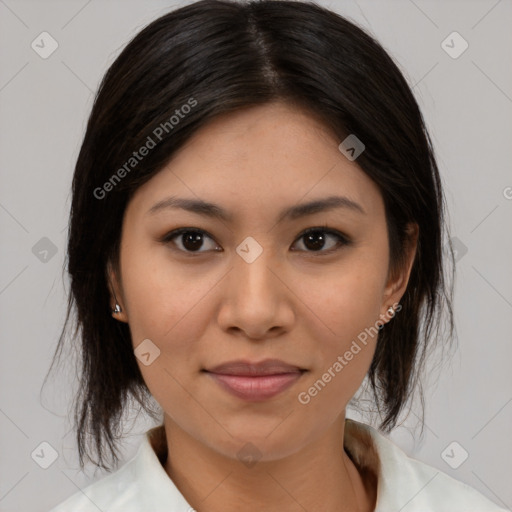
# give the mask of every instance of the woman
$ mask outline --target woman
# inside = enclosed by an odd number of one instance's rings
[[[391,431],[410,400],[424,359],[445,310],[453,333],[451,302],[443,274],[444,197],[430,140],[414,97],[396,65],[375,40],[339,15],[312,3],[285,1],[240,2],[203,0],[170,12],[143,29],[126,47],[103,77],[75,169],[68,251],[71,286],[68,319],[75,308],[83,353],[82,386],[76,400],[77,440],[82,468],[90,431],[98,455],[97,466],[104,467],[106,447],[116,461],[115,435],[130,394],[149,412],[151,398],[161,406],[162,424],[148,431],[135,457],[115,472],[70,497],[52,511],[287,511],[502,511],[475,490],[408,456],[374,428],[346,418],[346,407],[363,383],[372,391],[383,431]]]

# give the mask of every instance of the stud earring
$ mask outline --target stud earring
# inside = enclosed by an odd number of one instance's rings
[[[115,308],[111,311],[115,314],[119,314],[118,313],[122,312],[122,309],[119,304],[116,303]]]
[[[393,315],[394,314],[394,310],[393,306],[390,306],[387,311],[387,312],[389,315]]]

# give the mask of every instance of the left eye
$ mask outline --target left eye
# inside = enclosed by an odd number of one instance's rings
[[[309,248],[313,247],[313,251],[306,251],[309,252],[317,252],[330,253],[345,245],[349,245],[350,241],[340,233],[335,230],[323,228],[311,228],[301,234],[297,240],[305,239],[304,245],[309,245]],[[336,239],[337,242],[327,250],[323,250],[326,240],[330,237]]]
[[[302,233],[295,241],[304,240],[303,244],[306,248],[306,252],[313,252],[330,253],[343,246],[350,244],[350,240],[340,233],[335,230],[319,227],[314,228],[310,228]],[[204,231],[196,228],[181,228],[168,233],[162,240],[163,244],[171,242],[177,246],[179,251],[190,253],[200,253],[207,252],[207,250],[200,251],[204,243],[204,237],[213,241],[213,238]],[[337,240],[330,248],[325,249],[326,241],[330,238]],[[213,250],[217,250],[218,246],[213,243]],[[178,243],[173,240],[177,239]]]

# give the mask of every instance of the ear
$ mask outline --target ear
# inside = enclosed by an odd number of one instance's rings
[[[128,317],[126,311],[123,291],[122,289],[120,277],[111,262],[108,262],[107,267],[107,277],[110,294],[111,313],[113,318],[123,322],[128,323]],[[116,304],[120,306],[121,311],[116,313],[114,311]]]
[[[418,223],[409,223],[407,226],[407,232],[408,236],[405,248],[404,262],[401,268],[396,271],[389,273],[388,280],[384,291],[383,300],[381,308],[381,318],[386,318],[388,322],[396,313],[391,314],[387,311],[392,305],[395,311],[400,310],[400,306],[396,307],[399,303],[406,290],[414,261],[416,255],[419,231]]]

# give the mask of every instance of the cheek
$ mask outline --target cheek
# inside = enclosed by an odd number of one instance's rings
[[[186,404],[190,398],[182,386],[194,392],[195,378],[211,357],[207,347],[199,341],[205,338],[204,333],[211,321],[214,312],[212,308],[212,295],[223,274],[195,270],[187,271],[186,267],[178,268],[171,265],[167,258],[147,255],[140,257],[125,257],[125,264],[123,285],[128,314],[130,332],[136,355],[150,351],[151,365],[144,364],[144,358],[137,357],[137,363],[150,392],[163,407],[172,395],[172,410],[180,409],[179,404]]]
[[[301,390],[305,393],[303,401],[298,397],[299,402],[313,411],[330,416],[345,406],[355,393],[363,380],[371,363],[378,337],[378,321],[380,312],[381,286],[382,276],[378,268],[366,265],[359,268],[352,266],[350,272],[339,269],[331,275],[320,279],[303,280],[296,290],[301,299],[309,307],[303,308],[307,318],[304,323],[311,339],[317,340],[318,345],[314,355],[319,356],[313,372]],[[333,404],[337,404],[336,411],[327,411]],[[315,287],[308,286],[314,282]]]
[[[177,339],[188,338],[187,334],[191,326],[190,322],[185,321],[190,315],[194,316],[194,310],[207,295],[209,290],[216,285],[215,276],[204,272],[200,272],[196,269],[188,271],[186,265],[180,267],[172,263],[170,258],[162,248],[150,249],[131,251],[127,250],[123,265],[123,288],[130,327],[132,331],[134,345],[140,339],[151,338],[160,343],[166,343],[168,339]],[[183,336],[177,337],[176,333],[183,330]]]
[[[325,301],[319,311],[323,321],[328,325],[328,329],[320,322],[316,322],[319,331],[310,334],[317,340],[317,348],[313,353],[316,358],[316,363],[303,383],[297,390],[297,394],[294,398],[297,415],[300,420],[301,427],[312,439],[319,435],[339,418],[357,391],[369,369],[373,357],[378,336],[376,327],[372,329],[374,316],[371,312],[375,309],[370,297],[366,300],[353,300],[349,287],[345,286],[330,299]]]
[[[293,290],[304,305],[303,312],[309,316],[305,325],[315,327],[315,334],[311,333],[313,338],[322,339],[322,343],[328,353],[341,350],[362,332],[374,325],[379,318],[382,295],[383,269],[374,266],[361,264],[356,265],[348,260],[337,268],[325,275],[309,276],[305,279],[297,280]]]

